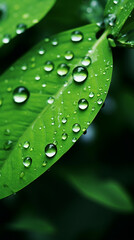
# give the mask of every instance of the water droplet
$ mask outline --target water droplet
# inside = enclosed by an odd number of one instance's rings
[[[54,69],[54,65],[51,61],[47,61],[45,64],[44,69],[46,72],[50,72]]]
[[[82,110],[86,110],[88,108],[88,104],[89,105],[87,100],[85,99],[80,99],[78,103],[79,109]]]
[[[55,46],[59,45],[58,44],[58,43],[57,39],[53,39],[52,41],[52,45]]]
[[[71,38],[72,42],[78,42],[82,41],[83,37],[83,36],[82,32],[78,31],[74,31],[73,33],[72,31]]]
[[[21,172],[20,175],[21,180],[24,176],[25,175],[24,172]]]
[[[79,83],[83,82],[87,79],[88,75],[88,72],[86,68],[84,67],[79,66],[75,68],[74,67],[73,74],[73,78],[75,82],[79,82]]]
[[[73,138],[72,141],[74,144],[77,140],[77,138]]]
[[[28,70],[27,69],[27,65],[25,64],[21,66],[21,69],[24,71]]]
[[[35,78],[36,81],[39,81],[40,80],[40,76],[38,75],[36,75]]]
[[[27,149],[30,147],[30,144],[27,140],[23,145],[24,148]]]
[[[4,145],[4,149],[7,150],[11,149],[11,148],[13,144],[14,143],[10,140],[6,141]]]
[[[47,157],[51,158],[55,156],[57,152],[57,148],[56,145],[53,144],[52,143],[48,144],[45,148],[45,153]]]
[[[49,104],[53,104],[55,99],[53,98],[55,97],[49,97],[47,101]]]
[[[45,51],[44,48],[40,48],[38,52],[40,56],[41,55],[44,55]]]
[[[62,77],[62,76],[66,76],[69,70],[69,68],[67,64],[62,63],[62,64],[59,65],[57,70],[57,74]]]
[[[25,24],[21,23],[22,24],[18,24],[16,28],[16,32],[17,34],[21,34],[25,31],[27,26]]]
[[[104,102],[103,101],[101,98],[97,100],[98,105],[100,105]]]
[[[13,99],[15,103],[20,104],[26,102],[28,99],[30,94],[28,90],[26,89],[28,88],[22,87],[17,87],[13,92]]]
[[[65,55],[65,59],[68,60],[72,60],[74,56],[73,52],[71,51],[66,51]]]
[[[85,57],[84,57],[82,61],[82,65],[87,66],[89,66],[91,63],[91,58],[87,56]]]
[[[67,133],[63,133],[62,136],[62,140],[64,140],[65,141],[68,137]]]
[[[67,118],[63,117],[62,119],[62,123],[65,124],[67,122]]]
[[[108,15],[105,19],[104,21],[107,27],[107,25],[108,25],[112,27],[115,25],[116,19],[116,15],[114,14],[108,14]]]
[[[2,41],[4,44],[8,44],[10,42],[11,38],[12,37],[8,34],[5,34],[3,37]]]
[[[113,1],[116,6],[118,4],[118,0],[115,0]]]
[[[89,95],[90,98],[93,98],[94,97],[94,93],[92,92],[90,92]]]
[[[30,157],[26,157],[25,159],[24,157],[23,164],[26,168],[29,168],[30,167],[32,163],[32,159]]]
[[[47,161],[43,161],[42,166],[45,167],[46,167],[47,163]]]
[[[11,132],[10,133],[10,129],[5,129],[4,134],[4,135],[9,136]]]
[[[78,133],[81,129],[80,125],[77,123],[73,125],[72,129],[74,133]]]

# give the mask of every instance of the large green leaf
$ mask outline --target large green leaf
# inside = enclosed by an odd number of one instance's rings
[[[132,0],[108,0],[107,5],[106,3],[105,14],[105,18],[106,16],[105,23],[108,24],[110,27],[110,33],[116,37],[117,36],[118,36],[121,29],[127,20],[129,16],[134,8],[134,1]]]
[[[111,49],[109,46],[106,32],[98,39],[96,39],[96,34],[99,30],[95,23],[79,28],[79,32],[69,31],[59,34],[53,38],[47,39],[33,49],[12,66],[0,79],[0,97],[1,101],[0,114],[0,168],[1,172],[0,183],[0,198],[7,196],[19,190],[31,182],[39,176],[55,163],[74,143],[88,127],[99,111],[106,97],[109,88],[113,66]],[[28,90],[30,95],[27,101],[22,104],[13,102],[14,91],[18,86],[23,86]],[[55,156],[51,158],[46,156],[45,151],[46,146],[51,143],[53,147],[57,148],[57,152]],[[84,72],[76,74],[74,79],[79,80],[86,79],[82,83],[74,81],[73,74],[77,67]],[[87,105],[78,103],[82,99],[86,99],[88,107],[84,110],[78,109]],[[23,164],[25,157],[30,157],[29,162],[30,167],[26,167],[28,162]],[[46,61],[51,61],[53,65],[45,65]],[[52,71],[48,72],[48,67],[53,67]],[[61,70],[59,67],[60,64],[67,64],[61,66]],[[21,100],[21,97],[15,100]],[[74,127],[74,124],[79,124]],[[29,144],[26,143],[28,140]]]
[[[113,209],[120,211],[132,211],[133,209],[133,205],[131,200],[128,194],[127,193],[119,183],[115,181],[106,179],[102,180],[97,177],[90,172],[85,169],[83,169],[85,170],[80,172],[72,171],[74,172],[69,171],[64,173],[64,177],[66,177],[71,184],[82,194],[86,197],[90,199],[106,206]]]
[[[28,28],[39,22],[40,19],[44,17],[54,4],[56,0],[25,0],[21,1],[17,0],[2,0],[4,1],[0,1],[0,46],[4,45],[3,44],[3,43],[7,43],[14,37],[18,34],[22,33],[23,32]]]

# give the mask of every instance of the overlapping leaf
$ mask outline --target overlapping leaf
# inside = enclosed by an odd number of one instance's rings
[[[41,19],[44,17],[54,4],[56,0],[27,0],[20,1],[18,0],[5,0],[1,2],[0,3],[0,46],[9,42],[12,38],[16,36],[16,34],[20,34],[30,27],[37,23]]]
[[[79,31],[72,34],[73,30],[62,33],[50,39],[46,39],[18,61],[0,78],[0,97],[1,101],[0,114],[0,182],[0,198],[7,196],[19,190],[37,178],[57,161],[74,143],[87,128],[94,118],[102,106],[107,94],[109,88],[113,67],[111,50],[108,43],[106,31],[99,39],[96,39],[96,33],[100,30],[95,24],[80,27]],[[30,95],[28,100],[22,104],[16,103],[13,100],[14,89],[21,86],[25,87],[28,91]],[[52,158],[47,157],[45,153],[45,147],[52,143],[57,151],[56,155]],[[86,73],[85,81],[81,82],[74,81],[73,73],[76,67],[84,68],[84,73],[77,72],[76,79],[83,76]],[[79,100],[86,99],[86,105],[82,111]],[[30,157],[31,161],[28,167],[23,163],[26,157]]]

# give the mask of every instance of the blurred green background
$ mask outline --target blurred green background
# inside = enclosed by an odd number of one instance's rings
[[[118,48],[113,50],[114,66],[114,72],[109,93],[103,107],[85,134],[79,140],[53,167],[34,182],[16,194],[0,201],[0,239],[4,239],[47,240],[104,240],[114,240],[123,238],[130,239],[134,239],[134,216],[133,212],[134,192],[134,164],[133,159],[134,117],[134,49]],[[103,10],[106,1],[75,0],[58,0],[55,6],[49,13],[45,19],[29,30],[24,33],[23,36],[18,36],[7,45],[0,49],[1,53],[0,60],[0,73],[4,72],[9,66],[27,51],[36,43],[45,37],[74,27],[78,27],[95,21],[100,22],[103,18]],[[96,198],[86,196],[79,190],[70,175],[79,177],[82,173],[85,178],[86,184],[93,190],[98,191],[101,182],[107,185],[110,182],[114,182],[117,187],[121,186],[131,207],[122,209],[119,205],[123,203],[121,193],[119,192],[113,196],[111,191],[106,189],[106,194],[111,201],[118,202],[118,208],[111,204],[107,204],[100,200],[98,192],[96,192]],[[92,179],[96,181],[92,187]],[[86,178],[87,174],[89,178]]]

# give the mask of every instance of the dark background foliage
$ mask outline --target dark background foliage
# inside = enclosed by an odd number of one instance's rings
[[[133,228],[134,226],[134,217],[133,212],[128,213],[121,212],[84,197],[70,184],[62,174],[63,169],[71,170],[76,168],[80,170],[83,165],[93,173],[97,173],[100,179],[108,181],[109,180],[116,181],[123,186],[132,200],[134,199],[134,175],[133,150],[134,128],[134,113],[133,109],[134,97],[134,69],[133,65],[134,61],[134,50],[130,49],[117,48],[113,49],[114,67],[114,71],[110,90],[104,105],[94,121],[89,128],[86,134],[82,136],[79,140],[53,167],[34,182],[16,194],[0,201],[0,238],[2,239],[49,240],[81,240],[85,239],[96,240],[114,240],[123,238],[130,239],[134,238]],[[58,0],[55,6],[49,13],[45,19],[31,29],[25,32],[23,36],[18,36],[7,45],[1,49],[0,64],[0,72],[5,71],[16,59],[22,55],[41,39],[45,37],[74,27],[78,27],[93,22],[102,20],[105,1],[71,0]],[[42,231],[36,223],[37,218],[50,222],[55,228],[49,231],[47,227]],[[22,220],[29,220],[27,229],[17,230],[15,224]]]

